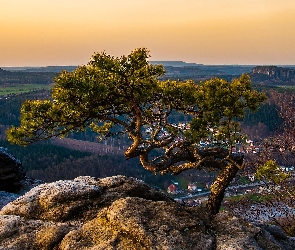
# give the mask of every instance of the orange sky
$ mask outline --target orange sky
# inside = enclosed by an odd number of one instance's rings
[[[93,53],[103,51],[118,56],[125,54],[138,47],[146,47],[151,50],[152,60],[182,60],[188,62],[208,64],[271,64],[275,65],[288,64],[295,65],[295,0],[163,0],[39,0],[0,0],[0,67],[11,66],[79,65],[86,64]]]

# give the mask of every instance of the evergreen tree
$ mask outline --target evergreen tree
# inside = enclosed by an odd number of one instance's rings
[[[160,65],[153,65],[148,62],[149,52],[144,48],[138,48],[127,56],[115,57],[102,53],[95,54],[87,65],[78,67],[74,72],[63,71],[55,80],[55,84],[52,91],[52,100],[38,100],[26,101],[21,107],[21,127],[12,127],[7,131],[9,142],[24,145],[56,136],[64,136],[71,132],[83,131],[88,127],[103,137],[118,134],[127,134],[132,143],[125,153],[126,158],[139,157],[140,161],[144,168],[155,173],[165,174],[169,172],[176,174],[192,168],[199,169],[205,168],[220,171],[211,188],[211,192],[207,205],[210,214],[218,213],[226,188],[235,176],[239,169],[243,168],[243,154],[233,154],[234,144],[242,139],[239,125],[245,114],[245,109],[256,110],[261,102],[265,101],[265,95],[252,89],[249,76],[245,75],[230,82],[217,78],[196,84],[192,81],[160,81],[159,77],[164,76],[164,68]],[[190,124],[176,124],[169,122],[169,118],[174,110],[192,118]],[[204,147],[200,144],[200,140],[206,140],[210,146]]]

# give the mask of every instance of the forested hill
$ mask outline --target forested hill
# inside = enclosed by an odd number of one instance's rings
[[[200,81],[205,80],[216,77],[220,77],[230,81],[234,78],[238,77],[243,74],[246,74],[250,72],[254,66],[250,65],[201,65],[197,64],[193,65],[194,64],[178,63],[177,65],[176,61],[173,65],[168,63],[164,64],[165,69],[166,73],[163,79],[167,79],[184,80],[191,79],[197,82]]]
[[[264,84],[281,85],[295,85],[295,68],[288,67],[268,66],[257,66],[252,69],[251,76],[252,80],[256,83]]]
[[[165,67],[166,73],[161,79],[172,79],[181,80],[192,79],[198,81],[209,79],[215,77],[219,77],[231,80],[243,74],[250,74],[253,82],[257,84],[285,85],[287,84],[295,85],[295,66],[280,67],[276,66],[237,65],[207,65],[191,63],[187,63],[182,61],[152,61],[151,64],[161,64]],[[45,84],[52,83],[55,76],[63,70],[72,71],[78,66],[48,66],[46,67],[8,67],[0,68],[0,86],[6,84],[26,84],[30,83]]]
[[[173,179],[181,182],[183,180],[182,176],[173,176],[155,177],[150,173],[146,171],[139,165],[138,161],[128,161],[124,158],[122,149],[128,145],[128,139],[124,138],[119,140],[115,138],[105,141],[99,144],[99,151],[93,151],[93,144],[88,144],[82,141],[97,142],[96,134],[87,130],[85,133],[71,135],[71,139],[62,142],[57,140],[42,144],[38,144],[25,148],[9,145],[5,139],[5,130],[12,125],[19,126],[19,111],[22,103],[28,99],[46,99],[50,98],[50,90],[41,89],[35,90],[28,88],[26,93],[17,93],[10,95],[0,96],[0,146],[8,147],[15,156],[19,157],[31,177],[39,178],[48,181],[52,181],[65,178],[73,178],[79,175],[90,175],[101,177],[110,175],[123,174],[133,176],[145,180],[151,184],[165,186]],[[179,64],[175,63],[174,66],[166,65],[166,77],[172,79],[193,79],[197,81],[215,76],[222,77],[233,78],[243,73],[251,72],[253,66],[217,66],[193,65]],[[272,95],[269,102],[264,105],[257,114],[253,114],[247,113],[243,127],[244,131],[248,133],[250,138],[257,139],[271,134],[280,125],[279,112],[282,95]],[[52,82],[57,73],[64,69],[71,71],[76,67],[52,67],[32,68],[8,68],[0,69],[0,89],[4,89],[8,86],[19,86],[43,83],[48,84]],[[197,177],[190,173],[185,177],[186,181],[191,180],[195,181]],[[173,122],[176,122],[184,118],[179,114],[173,115]],[[79,147],[79,140],[82,142]]]
[[[138,160],[126,160],[123,154],[124,150],[129,142],[127,138],[114,138],[98,143],[95,133],[87,130],[83,133],[72,135],[70,139],[63,140],[57,139],[44,143],[34,144],[24,148],[19,146],[11,145],[5,140],[5,130],[11,125],[19,126],[19,111],[22,103],[28,99],[46,99],[50,97],[50,91],[46,90],[36,91],[15,95],[0,99],[0,146],[8,148],[12,154],[21,160],[29,176],[47,181],[53,181],[61,179],[71,179],[80,175],[90,175],[99,177],[103,177],[122,174],[142,179],[151,184],[164,188],[168,186],[172,179],[181,183],[185,183],[203,178],[203,176],[199,176],[190,172],[176,176],[155,176],[141,167]],[[277,103],[281,103],[280,99],[283,95],[272,95],[268,102],[256,114],[247,113],[243,128],[249,134],[250,138],[259,139],[263,136],[267,136],[276,129],[280,121],[278,114],[279,107]],[[183,119],[182,115],[176,114],[173,117],[173,123]],[[94,151],[94,144],[98,145]]]
[[[38,73],[36,72],[43,73],[49,72],[54,73],[59,73],[64,70],[69,71],[73,71],[78,67],[76,66],[47,66],[45,67],[4,67],[3,69],[12,73],[17,72],[23,72],[30,73],[28,72],[34,73],[32,72]]]
[[[48,84],[53,83],[53,79],[56,75],[56,72],[36,72],[16,71],[11,71],[5,70],[0,68],[0,86],[14,85],[17,84]]]

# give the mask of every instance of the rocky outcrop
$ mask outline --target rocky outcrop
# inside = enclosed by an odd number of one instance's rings
[[[213,229],[216,233],[216,250],[220,250],[253,249],[286,250],[290,250],[294,249],[295,245],[295,238],[288,238],[284,232],[277,226],[273,225],[255,225],[246,221],[227,212],[223,212],[216,215],[212,222]]]
[[[136,179],[123,176],[117,176],[101,179],[89,177],[79,177],[73,180],[61,181],[37,186],[22,196],[3,207],[0,213],[0,249],[125,249],[213,249],[294,249],[295,243],[281,231],[271,230],[250,224],[241,219],[224,212],[218,215],[211,221],[207,215],[205,209],[196,207],[185,207],[172,200],[163,193],[152,188],[143,182]]]
[[[291,68],[287,68],[274,66],[257,66],[252,69],[251,75],[252,81],[260,83],[263,82],[274,84],[294,83],[295,81],[295,69]]]
[[[14,157],[8,152],[6,148],[0,147],[0,191],[15,192],[16,192],[20,189],[21,185],[21,181],[24,180],[25,176],[25,172],[21,163],[21,162]]]
[[[8,152],[6,148],[0,147],[0,209],[8,203],[16,199],[31,189],[36,186],[44,183],[43,181],[39,180],[32,179],[25,176],[25,172],[22,165],[20,161],[18,160]]]
[[[15,200],[19,197],[24,194],[28,191],[36,186],[37,186],[44,183],[43,181],[39,180],[32,179],[28,178],[25,178],[25,179],[21,181],[21,187],[18,191],[17,193],[13,193],[2,191],[0,191],[0,210],[7,204]]]

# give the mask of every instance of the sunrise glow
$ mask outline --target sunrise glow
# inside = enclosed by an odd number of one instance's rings
[[[268,64],[279,65],[295,64],[295,0],[250,0],[246,1],[238,0],[182,0],[144,0],[140,1],[132,0],[110,0],[106,1],[96,0],[58,0],[43,1],[37,0],[0,0],[0,66],[35,66],[58,65],[76,65],[85,64],[93,53],[104,51],[117,56],[128,53],[138,47],[147,47],[151,52],[152,60],[179,60],[198,63],[209,64]]]

